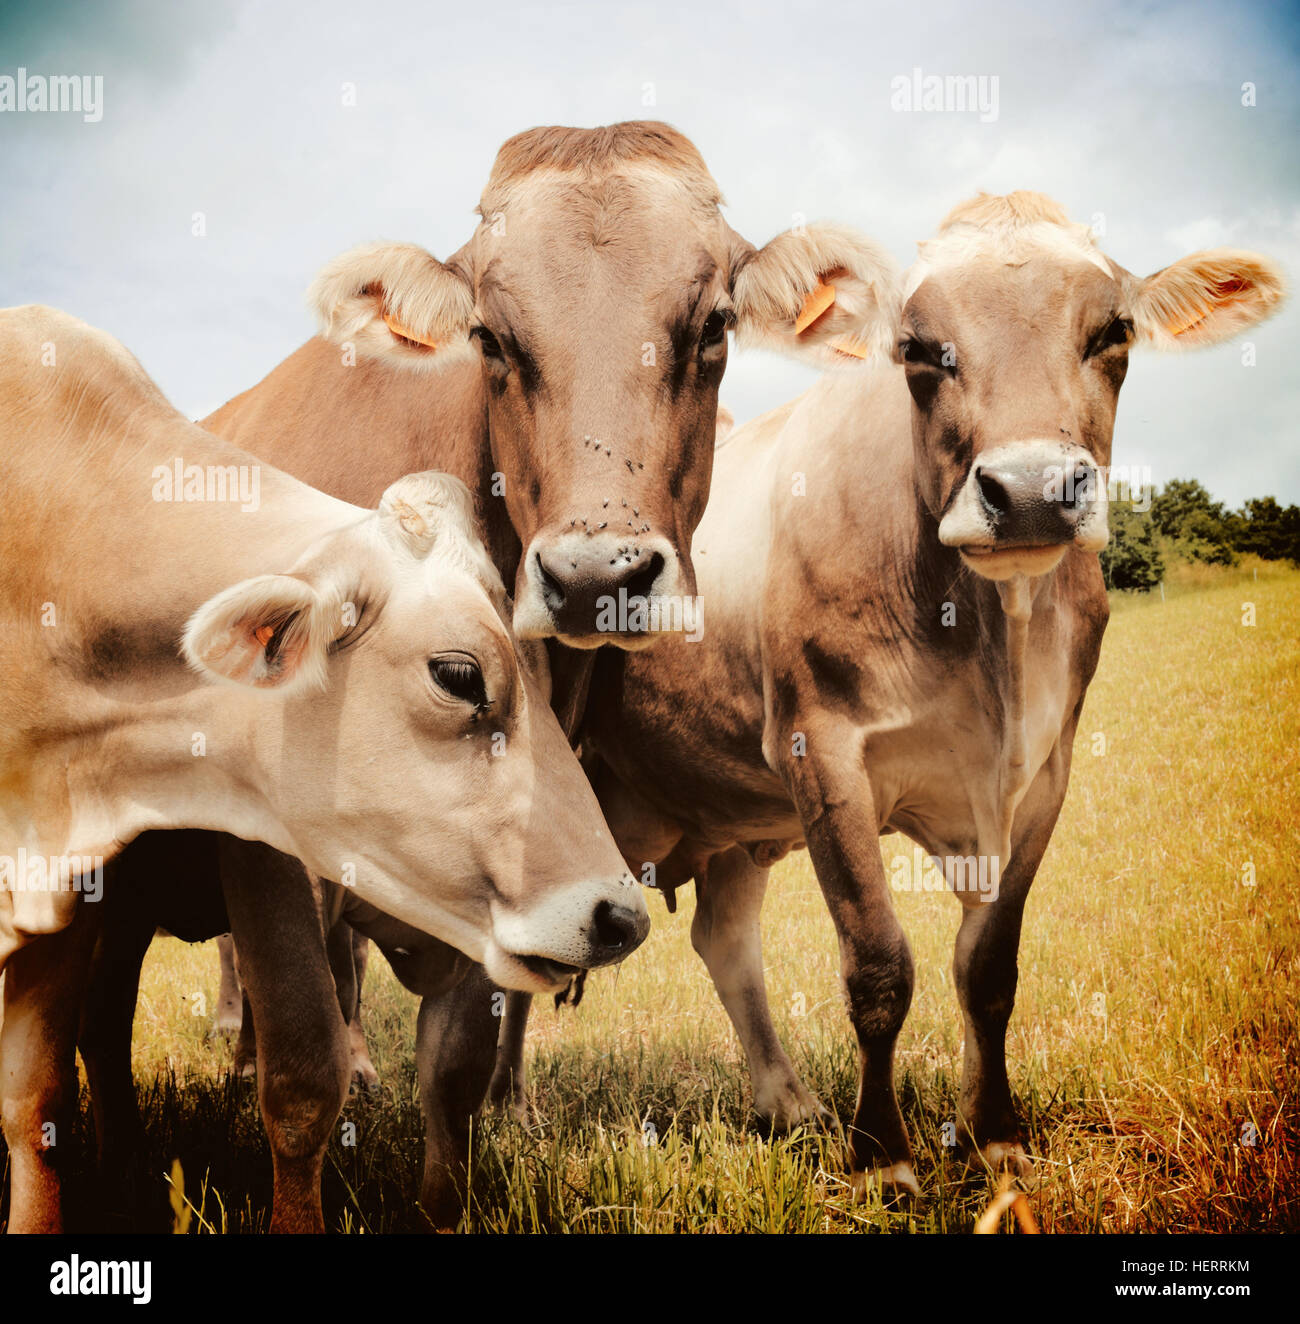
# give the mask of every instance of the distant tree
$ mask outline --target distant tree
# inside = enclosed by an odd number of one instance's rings
[[[1204,511],[1192,511],[1184,522],[1180,534],[1174,541],[1174,551],[1185,559],[1200,561],[1209,564],[1232,565],[1237,561],[1237,555],[1233,548],[1229,530],[1224,521]]]
[[[1288,559],[1300,563],[1300,507],[1282,507],[1273,496],[1247,500],[1241,510],[1229,516],[1227,522],[1233,545],[1237,551],[1255,554],[1266,560]]]
[[[1165,537],[1177,539],[1181,534],[1184,526],[1195,514],[1202,513],[1219,522],[1223,520],[1223,505],[1213,501],[1209,493],[1198,480],[1171,479],[1152,499],[1150,514],[1157,529]]]
[[[1164,574],[1164,561],[1157,541],[1155,525],[1150,512],[1135,511],[1131,502],[1116,501],[1111,504],[1109,512],[1110,540],[1099,556],[1107,589],[1148,591],[1159,584]]]
[[[1157,531],[1170,542],[1170,552],[1184,559],[1231,566],[1235,562],[1233,517],[1226,516],[1222,504],[1214,501],[1199,481],[1194,480],[1171,480],[1152,498],[1151,517]]]

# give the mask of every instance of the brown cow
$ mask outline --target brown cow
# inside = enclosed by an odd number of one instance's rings
[[[517,631],[589,650],[604,642],[631,649],[652,641],[647,629],[603,616],[604,602],[624,594],[683,599],[695,594],[689,541],[707,500],[719,382],[726,363],[726,330],[817,363],[855,368],[891,335],[897,300],[894,264],[869,242],[843,227],[811,226],[784,234],[757,251],[721,218],[719,192],[693,145],[668,126],[650,123],[595,129],[535,129],[510,140],[501,150],[480,204],[481,222],[469,244],[444,264],[409,245],[381,245],[354,251],[328,266],[312,290],[329,339],[313,340],[205,424],[330,492],[365,503],[416,456],[459,475],[479,493],[482,533],[502,574],[515,585]],[[323,1228],[314,1172],[341,1104],[348,1041],[333,998],[319,994],[324,946],[308,881],[297,863],[228,844],[224,885],[258,1033],[259,1087],[277,1168],[274,1228]],[[438,1222],[455,1219],[468,1098],[486,1088],[496,1037],[448,1036],[445,1026],[471,1024],[484,993],[476,979],[459,979],[453,951],[354,904],[356,923],[379,937],[400,978],[425,998],[418,1026],[427,1140],[423,1204]],[[118,1010],[90,1036],[102,1070],[130,1039],[126,998],[90,1003]],[[556,704],[570,723],[582,707],[588,671],[555,649]],[[112,1110],[134,1108],[128,1082],[113,1092]],[[286,914],[293,876],[303,889],[296,921]],[[261,881],[267,868],[278,875],[275,905]],[[818,316],[804,312],[816,293]]]
[[[815,1117],[822,1109],[795,1074],[767,1012],[758,918],[770,866],[789,849],[806,843],[838,933],[844,984],[861,1055],[861,1082],[848,1142],[854,1182],[918,1190],[892,1080],[894,1045],[912,997],[912,962],[889,893],[926,884],[911,868],[887,875],[876,838],[893,830],[913,838],[964,907],[953,969],[966,1029],[959,1121],[965,1142],[992,1163],[1025,1161],[1003,1057],[1023,906],[1066,793],[1073,739],[1109,612],[1096,552],[1107,542],[1106,479],[1117,399],[1132,345],[1178,348],[1219,343],[1277,310],[1282,276],[1266,257],[1227,250],[1197,253],[1141,280],[1114,263],[1053,202],[1033,193],[980,197],[953,210],[910,274],[895,366],[861,378],[825,378],[808,393],[731,434],[716,455],[714,495],[692,545],[709,626],[699,644],[675,638],[651,653],[601,656],[583,738],[604,763],[596,782],[607,817],[633,872],[655,863],[661,888],[697,883],[692,936],[749,1056],[757,1111],[785,1126]]]
[[[598,599],[609,594],[686,597],[695,592],[689,541],[708,497],[718,391],[727,357],[727,331],[818,365],[855,365],[857,354],[885,347],[896,308],[893,262],[870,242],[844,227],[813,225],[782,234],[758,251],[724,221],[719,190],[690,142],[665,124],[634,123],[590,130],[554,128],[529,130],[503,145],[479,205],[481,222],[468,244],[442,264],[415,245],[376,244],[353,250],[327,265],[310,294],[327,334],[296,351],[263,382],[214,413],[204,424],[226,438],[252,440],[292,473],[309,473],[322,489],[373,498],[416,457],[434,455],[478,492],[489,547],[514,586],[516,628],[521,637],[555,637],[576,648],[643,646],[647,639],[601,626]],[[824,280],[834,283],[835,301],[811,323],[799,315]],[[336,444],[322,452],[312,420],[329,418]]]

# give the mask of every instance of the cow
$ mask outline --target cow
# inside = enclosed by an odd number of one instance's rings
[[[642,893],[625,869],[530,661],[511,634],[503,584],[474,531],[470,493],[457,478],[422,472],[391,483],[372,512],[318,492],[183,420],[118,341],[54,309],[27,307],[0,311],[0,497],[7,512],[0,603],[0,962],[5,977],[0,1047],[0,1117],[9,1149],[12,1232],[60,1228],[57,1127],[77,1092],[72,1056],[85,975],[113,862],[128,841],[158,829],[206,829],[293,853],[314,871],[347,878],[354,897],[439,937],[499,985],[537,990],[562,985],[577,970],[623,958],[649,929]]]
[[[1004,1063],[1023,907],[1066,795],[1073,741],[1109,614],[1098,553],[1108,539],[1107,478],[1117,400],[1132,348],[1184,349],[1219,343],[1275,312],[1283,297],[1283,277],[1268,257],[1233,250],[1197,252],[1143,279],[1119,266],[1049,198],[1017,192],[971,199],[952,210],[907,276],[895,363],[858,377],[824,377],[807,393],[730,434],[716,455],[713,495],[692,546],[708,627],[699,643],[674,638],[651,652],[602,655],[581,734],[602,805],[630,868],[667,892],[694,878],[697,904],[690,933],[748,1056],[756,1112],[784,1127],[817,1122],[826,1110],[797,1076],[771,1022],[764,983],[759,916],[770,867],[790,849],[806,845],[837,932],[844,989],[860,1055],[860,1089],[847,1137],[852,1186],[906,1197],[919,1189],[892,1079],[893,1050],[913,993],[912,961],[890,892],[923,885],[914,868],[887,872],[876,839],[900,831],[923,848],[915,856],[963,905],[953,970],[966,1033],[957,1133],[970,1161],[1020,1170],[1029,1165]],[[515,1008],[502,1041],[523,1039]]]
[[[638,122],[592,129],[538,128],[509,139],[499,153],[479,205],[480,224],[466,246],[443,262],[411,244],[373,244],[343,254],[320,273],[310,293],[323,332],[203,424],[327,492],[366,505],[400,472],[433,464],[462,478],[477,495],[481,535],[514,597],[515,633],[550,645],[554,706],[570,732],[584,708],[595,649],[639,649],[656,642],[654,630],[606,607],[646,595],[680,602],[696,592],[689,542],[708,498],[719,385],[727,359],[727,332],[817,365],[856,372],[887,343],[897,312],[896,267],[877,246],[845,226],[800,224],[757,250],[722,219],[720,192],[692,143],[668,125]],[[257,1031],[259,1092],[276,1167],[273,1230],[323,1230],[317,1174],[325,1143],[343,1102],[349,1039],[335,995],[321,992],[308,1010],[304,987],[329,988],[319,918],[334,903],[310,898],[314,882],[296,861],[226,843],[220,873]],[[483,1098],[495,1060],[496,1034],[450,1036],[444,1027],[475,1023],[462,1004],[482,1000],[477,978],[459,979],[455,951],[411,927],[344,897],[349,916],[377,939],[405,985],[423,998],[417,1033],[427,1137],[421,1205],[439,1226],[456,1220],[469,1110],[430,1112],[434,1100]],[[121,985],[88,1003],[100,1019],[83,1042],[102,1077],[119,1082],[106,1101],[113,1114],[135,1109],[128,1070],[121,1068],[135,990]],[[153,929],[142,916],[132,928],[138,952]],[[275,871],[274,906],[263,877]],[[317,978],[301,977],[309,958]],[[332,445],[319,444],[327,421]]]

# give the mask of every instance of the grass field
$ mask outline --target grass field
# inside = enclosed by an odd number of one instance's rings
[[[1300,965],[1296,830],[1300,799],[1300,572],[1266,567],[1172,578],[1166,595],[1117,601],[1079,733],[1070,796],[1028,905],[1008,1063],[1039,1169],[1028,1198],[1044,1232],[1300,1229],[1300,1073],[1295,1034]],[[472,1231],[968,1231],[995,1189],[989,1175],[967,1176],[946,1157],[939,1127],[953,1114],[960,1069],[960,1028],[949,966],[959,906],[943,894],[895,898],[916,957],[917,995],[899,1046],[899,1087],[915,1147],[923,1197],[906,1213],[850,1203],[834,1134],[768,1139],[755,1126],[740,1049],[689,940],[691,893],[684,888],[674,917],[652,896],[653,934],[626,967],[593,976],[577,1012],[536,1004],[530,1057],[536,1128],[489,1116],[475,1143],[475,1176],[463,1226]],[[158,940],[146,964],[136,1025],[135,1070],[152,1142],[149,1172],[165,1208],[167,1171],[179,1156],[194,1231],[259,1232],[269,1224],[270,1163],[251,1087],[228,1076],[229,1048],[206,1041],[207,1019],[191,1014],[195,992],[216,1005],[215,948]],[[325,1188],[327,1223],[343,1232],[410,1230],[424,1225],[416,1203],[422,1143],[412,1052],[415,1004],[377,958],[365,986],[370,1045],[384,1084],[380,1098],[349,1103],[356,1145],[332,1144]],[[779,865],[764,916],[768,983],[779,1026],[800,1074],[843,1119],[851,1113],[857,1062],[839,991],[833,932],[805,854]],[[90,1134],[83,1090],[82,1169],[90,1169]],[[73,1204],[88,1202],[87,1176],[73,1183]],[[1243,603],[1254,603],[1254,625],[1243,624]]]

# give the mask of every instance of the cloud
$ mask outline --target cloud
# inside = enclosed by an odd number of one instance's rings
[[[729,220],[757,243],[789,225],[794,215],[852,221],[906,261],[954,203],[978,189],[1037,188],[1058,197],[1080,221],[1103,220],[1107,252],[1143,275],[1206,243],[1233,242],[1300,265],[1300,185],[1295,134],[1300,86],[1296,23],[1282,9],[1236,9],[1229,24],[1214,7],[1104,0],[1079,10],[934,0],[920,25],[909,8],[745,0],[697,3],[446,6],[325,0],[306,8],[257,4],[45,3],[6,6],[0,19],[0,70],[104,74],[106,111],[99,125],[53,115],[0,115],[2,302],[53,302],[119,335],[183,410],[194,416],[254,383],[312,332],[302,295],[317,266],[338,251],[369,238],[414,239],[444,257],[469,236],[474,206],[499,142],[527,125],[663,117],[695,139],[729,200]],[[1115,459],[1148,456],[1158,478],[1193,473],[1231,504],[1263,491],[1300,502],[1300,456],[1292,420],[1300,416],[1300,318],[1293,307],[1255,334],[1257,367],[1245,368],[1233,347],[1173,358],[1135,357],[1120,405]],[[890,80],[913,69],[999,78],[999,118],[891,111]],[[805,370],[757,352],[733,354],[722,393],[741,421],[781,402],[813,380]],[[1255,106],[1241,104],[1244,82],[1256,85]]]
[[[1167,231],[1167,237],[1173,250],[1179,252],[1190,252],[1221,246],[1229,246],[1234,242],[1234,238],[1243,228],[1244,223],[1241,217],[1229,224],[1216,217],[1207,216]]]

